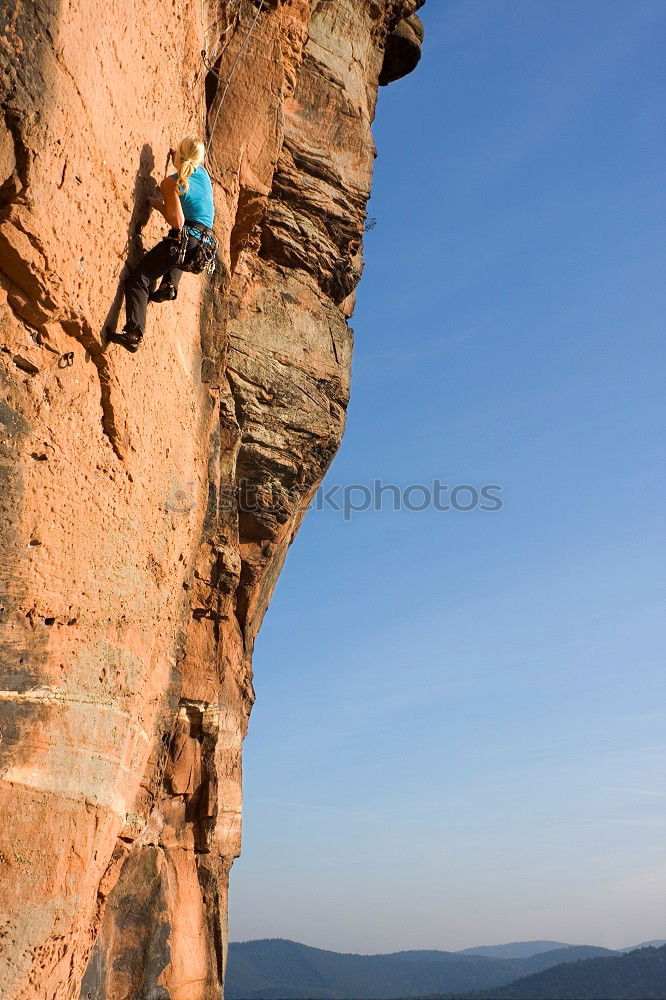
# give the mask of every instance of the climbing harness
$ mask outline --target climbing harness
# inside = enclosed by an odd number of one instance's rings
[[[209,132],[209,136],[206,146],[206,154],[207,156],[214,136],[218,118],[225,101],[228,91],[238,65],[243,55],[266,3],[266,0],[260,0],[259,6],[242,43],[229,75],[226,80],[224,89],[216,110],[213,122]],[[208,66],[207,54],[204,48],[202,53],[203,60],[209,71],[219,77],[215,70]]]
[[[218,242],[211,230],[201,224],[190,224],[186,223],[182,228],[179,235],[174,237],[171,252],[174,259],[174,266],[183,271],[198,274],[205,272],[211,274],[215,271]],[[197,240],[197,244],[192,253],[188,256],[189,240],[191,236]]]

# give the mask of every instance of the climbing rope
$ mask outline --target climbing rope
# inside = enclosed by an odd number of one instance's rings
[[[223,92],[217,107],[206,145],[206,154],[207,156],[214,136],[218,118],[225,101],[230,86],[236,70],[248,44],[265,5],[266,0],[260,0],[259,6],[242,43],[225,84]],[[202,51],[203,60],[209,71],[214,73],[219,79],[219,74],[211,67],[209,67],[205,47]],[[202,18],[203,16],[203,0],[202,1]]]
[[[207,65],[207,34],[204,4],[204,0],[200,0],[201,21],[202,29],[202,39],[203,47],[201,51],[204,67]],[[201,117],[202,135],[205,129],[205,76],[204,79],[204,91],[201,108]],[[200,69],[195,76],[199,77]]]
[[[223,19],[221,14],[212,20],[210,24],[206,25],[204,9],[204,0],[201,0],[201,10],[202,28],[204,47],[204,51],[207,57],[208,36],[220,23]],[[232,28],[232,22],[229,22],[226,26],[222,35],[222,40]]]

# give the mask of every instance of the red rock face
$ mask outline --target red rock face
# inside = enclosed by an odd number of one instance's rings
[[[185,0],[19,1],[0,24],[3,88],[0,95],[0,321],[3,388],[0,409],[2,576],[0,902],[0,996],[5,1000],[132,1000],[218,1000],[224,977],[228,872],[241,847],[241,747],[253,701],[251,662],[254,640],[291,541],[341,439],[348,397],[352,335],[347,323],[361,266],[361,243],[374,151],[370,129],[387,40],[393,39],[382,79],[392,79],[413,66],[416,0],[282,0],[197,3]],[[185,133],[211,133],[209,168],[214,181],[221,262],[212,280],[185,276],[176,302],[151,307],[145,343],[136,356],[105,340],[104,328],[118,319],[125,265],[162,236],[164,227],[145,209],[169,150]]]

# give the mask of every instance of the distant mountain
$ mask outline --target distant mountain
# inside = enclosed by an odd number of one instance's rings
[[[544,970],[563,963],[569,963],[604,956],[616,956],[618,952],[595,946],[566,946],[562,948],[538,953],[522,960],[504,960],[520,964],[524,971],[521,975],[526,975]]]
[[[526,942],[515,942],[507,944],[476,947],[457,951],[456,954],[465,955],[474,955],[495,958],[528,958],[537,954],[567,948],[572,946],[566,943],[553,941],[528,941]]]
[[[614,955],[558,965],[542,972],[519,979],[508,985],[493,989],[444,997],[439,1000],[524,1000],[666,1000],[666,947],[635,950],[619,955]]]
[[[526,958],[501,958],[437,951],[409,951],[383,955],[338,954],[279,938],[230,944],[225,993],[227,1000],[387,1000],[445,993],[460,993],[505,985],[528,974],[538,972],[558,963],[614,953],[604,949],[585,946],[567,947],[531,955]]]
[[[634,946],[618,949],[623,952],[628,952],[650,947],[659,948],[666,945],[666,939],[654,939],[656,940],[646,941]]]

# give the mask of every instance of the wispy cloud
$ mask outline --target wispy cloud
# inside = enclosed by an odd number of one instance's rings
[[[473,339],[494,325],[504,312],[508,312],[508,305],[495,308],[474,324],[465,328],[448,330],[443,334],[416,343],[412,341],[405,347],[396,346],[391,350],[386,350],[361,354],[357,362],[358,365],[375,364],[379,362],[402,362],[413,365],[440,359],[455,348]]]
[[[608,823],[615,825],[619,825],[637,827],[661,827],[666,826],[666,818],[654,820],[652,819],[637,818],[635,819],[609,819]]]
[[[662,791],[638,788],[609,787],[608,791],[633,795],[652,798],[666,798],[666,792]]]
[[[354,810],[320,804],[263,798],[258,798],[253,801],[266,805],[305,810],[318,811],[348,817],[353,816],[374,819],[383,819],[381,815],[375,812]]]

